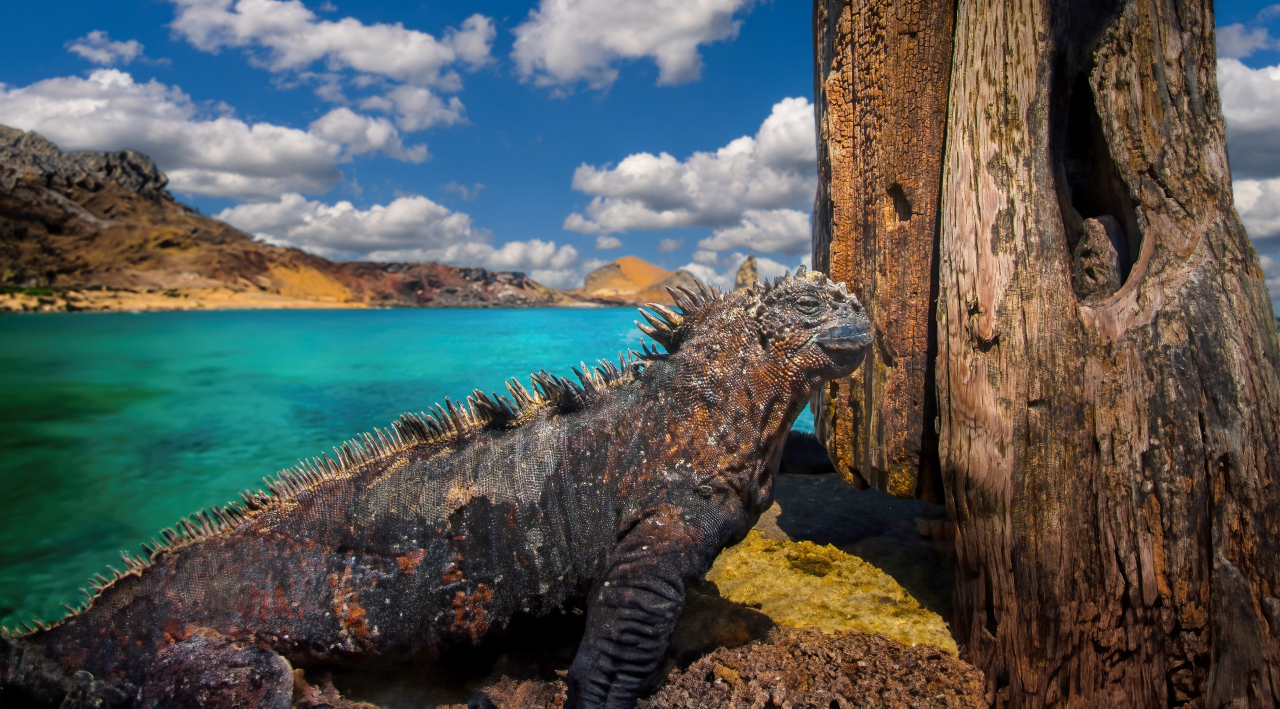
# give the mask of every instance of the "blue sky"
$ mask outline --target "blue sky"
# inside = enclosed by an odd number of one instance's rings
[[[0,123],[43,133],[65,149],[138,150],[155,157],[180,199],[274,243],[293,244],[332,258],[439,261],[527,271],[552,286],[574,286],[593,267],[627,253],[724,283],[747,252],[757,252],[766,275],[808,261],[808,218],[815,184],[812,108],[811,3],[779,0],[550,0],[396,3],[329,0],[152,0],[110,3],[71,2],[23,3],[7,9],[0,40]],[[1280,293],[1280,67],[1280,4],[1226,2],[1217,4],[1223,94],[1240,211],[1259,248],[1272,290]]]

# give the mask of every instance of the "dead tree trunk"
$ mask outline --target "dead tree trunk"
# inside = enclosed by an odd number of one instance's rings
[[[875,346],[858,372],[824,390],[816,419],[818,431],[843,477],[859,487],[873,486],[897,495],[942,501],[937,459],[933,358],[936,348],[931,304],[935,298],[938,210],[952,45],[954,0],[817,0],[815,7],[815,85],[821,178],[814,219],[814,267],[849,285],[866,306],[875,328]]]
[[[986,671],[991,699],[1001,706],[1275,706],[1280,700],[1280,350],[1260,266],[1234,210],[1217,86],[1212,4],[1194,0],[959,0],[955,7],[954,46],[943,151],[936,277],[938,455],[949,510],[957,524],[954,630],[969,659]],[[815,263],[859,290],[876,318],[879,351],[858,386],[833,390],[822,419],[837,459],[878,487],[910,495],[888,466],[892,400],[884,363],[904,361],[885,325],[900,306],[928,313],[888,277],[900,260],[917,258],[883,216],[899,147],[876,137],[909,118],[876,106],[909,99],[876,93],[914,85],[918,65],[876,58],[875,12],[821,0],[815,11],[820,163],[825,171],[815,213]],[[927,201],[909,198],[911,220]],[[903,71],[906,82],[883,75]]]
[[[1209,2],[1074,0],[961,0],[958,10],[942,205],[938,317],[939,337],[940,457],[950,508],[958,525],[955,627],[972,660],[986,671],[992,696],[1019,707],[1075,702],[1082,706],[1273,705],[1279,700],[1280,544],[1280,352],[1259,262],[1234,211],[1216,79],[1213,11]]]

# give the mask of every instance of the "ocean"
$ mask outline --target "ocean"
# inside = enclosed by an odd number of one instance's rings
[[[571,378],[570,366],[603,358],[616,361],[619,352],[640,346],[635,309],[304,310],[6,315],[0,321],[0,624],[61,618],[61,603],[77,605],[90,577],[111,565],[121,569],[120,550],[132,550],[189,512],[237,499],[241,489],[262,487],[262,478],[376,426],[385,428],[402,412],[423,410],[447,396],[459,401],[475,388],[505,393],[504,380],[540,369]],[[795,428],[812,431],[812,416],[805,411]]]

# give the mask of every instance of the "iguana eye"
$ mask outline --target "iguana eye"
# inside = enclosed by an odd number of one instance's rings
[[[822,303],[815,299],[807,298],[797,303],[797,309],[802,313],[806,315],[814,315],[820,312],[822,308]]]

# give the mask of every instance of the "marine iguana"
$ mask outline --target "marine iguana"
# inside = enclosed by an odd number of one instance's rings
[[[544,615],[578,599],[587,602],[586,630],[567,677],[569,707],[631,707],[657,668],[683,604],[687,585],[702,577],[720,550],[741,540],[773,499],[773,479],[789,428],[821,383],[853,372],[871,338],[865,311],[843,286],[804,270],[793,276],[729,294],[703,286],[671,291],[681,311],[650,303],[639,328],[667,351],[648,347],[594,368],[573,369],[580,383],[541,372],[532,375],[533,391],[510,381],[510,398],[475,391],[464,406],[448,400],[429,414],[406,414],[393,424],[267,480],[267,490],[243,494],[243,502],[197,512],[146,545],[140,558],[124,552],[125,571],[97,577],[89,602],[56,624],[0,638],[0,702],[143,707],[289,707],[294,667],[393,656],[433,657],[500,632],[515,614]]]

